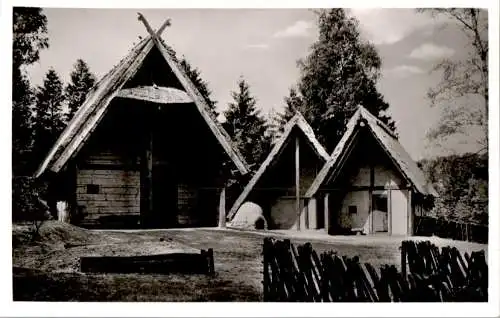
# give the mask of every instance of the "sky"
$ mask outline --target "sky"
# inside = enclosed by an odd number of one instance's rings
[[[190,63],[201,71],[202,78],[207,82],[220,111],[224,110],[231,101],[231,91],[235,91],[238,79],[243,76],[249,83],[251,92],[257,99],[257,105],[264,115],[282,111],[289,88],[296,84],[300,76],[296,61],[307,56],[311,44],[316,41],[318,36],[314,11],[305,9],[140,9],[153,28],[158,28],[167,18],[171,18],[171,26],[166,29],[162,36],[169,45],[173,47],[179,56],[184,55]],[[431,71],[433,66],[443,58],[461,58],[467,54],[466,41],[459,29],[451,25],[444,27],[447,21],[420,14],[411,9],[353,9],[348,11],[359,20],[362,37],[375,44],[382,59],[382,75],[378,84],[379,90],[390,105],[389,113],[395,121],[402,145],[415,160],[449,152],[450,148],[456,152],[474,151],[478,148],[473,135],[470,140],[456,140],[446,149],[436,147],[426,139],[426,132],[439,121],[440,107],[431,108],[426,96],[428,89],[439,82],[441,74]],[[139,38],[148,35],[145,27],[137,18],[138,9],[68,9],[46,8],[44,12],[48,20],[49,49],[43,50],[40,55],[40,61],[29,68],[28,73],[33,84],[40,85],[47,70],[52,66],[67,83],[75,61],[80,58],[87,62],[92,72],[101,77],[125,55]]]

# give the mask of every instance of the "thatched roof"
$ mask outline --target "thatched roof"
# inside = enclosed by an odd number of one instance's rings
[[[175,88],[169,87],[145,86],[138,87],[122,89],[118,92],[117,97],[121,97],[123,98],[141,100],[153,103],[162,104],[169,104],[190,103],[194,102],[192,98],[184,91]]]
[[[248,196],[269,167],[278,160],[283,148],[287,145],[290,138],[292,130],[297,127],[299,132],[302,132],[311,146],[315,154],[325,162],[328,160],[329,156],[326,151],[316,138],[312,128],[298,111],[293,118],[288,121],[284,128],[284,132],[276,142],[271,151],[244,189],[233,205],[228,214],[227,218],[230,220],[234,217],[240,206],[244,203]]]
[[[359,124],[361,120],[366,123],[367,127],[377,141],[401,173],[417,192],[426,195],[438,196],[437,192],[427,180],[424,174],[415,162],[402,146],[392,131],[382,122],[362,106],[358,106],[357,110],[349,121],[346,127],[346,131],[332,153],[329,160],[325,164],[318,174],[316,178],[304,196],[309,197],[313,197],[323,183],[327,181],[340,167],[349,147],[360,128]]]
[[[224,150],[238,169],[241,174],[246,174],[248,170],[247,165],[239,152],[232,144],[230,137],[213,115],[205,101],[196,88],[169,53],[164,43],[159,39],[158,35],[151,32],[149,36],[140,41],[137,45],[91,89],[82,105],[69,123],[35,173],[35,177],[39,177],[47,171],[59,172],[71,158],[75,156],[85,143],[105,115],[111,101],[116,97],[140,99],[158,103],[176,103],[192,101]],[[140,68],[146,57],[153,47],[157,48],[181,84],[184,91],[173,88],[163,88],[145,87],[122,89],[126,82],[134,76]]]

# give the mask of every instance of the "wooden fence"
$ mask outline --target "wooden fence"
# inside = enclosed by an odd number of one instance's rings
[[[456,247],[443,247],[440,251],[439,248],[427,241],[425,242],[403,241],[401,248],[402,275],[408,277],[410,281],[416,278],[428,282],[428,292],[432,294],[431,298],[436,298],[442,301],[487,301],[488,297],[488,268],[484,251],[461,254]]]
[[[422,216],[415,216],[415,222],[414,220],[415,227],[414,231],[415,235],[424,236],[430,236],[434,235],[443,238],[448,238],[456,240],[477,242],[480,243],[488,243],[488,226],[484,225],[475,224],[451,221],[432,217]]]
[[[402,273],[393,265],[383,265],[378,272],[370,263],[361,264],[358,257],[349,258],[332,252],[326,252],[318,255],[309,243],[295,247],[289,240],[278,241],[271,238],[265,238],[263,247],[264,269],[264,301],[271,302],[391,302],[428,301],[487,301],[487,267],[483,253],[474,253],[470,256],[466,256],[467,265],[460,263],[462,275],[456,273],[457,255],[454,249],[444,249],[441,254],[431,245],[416,245],[416,250],[411,243],[403,243],[404,269]],[[429,250],[432,250],[433,267],[428,267]],[[422,264],[417,253],[423,253],[425,271],[422,273]]]

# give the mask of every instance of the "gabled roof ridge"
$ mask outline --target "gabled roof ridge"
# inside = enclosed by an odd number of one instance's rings
[[[44,160],[40,165],[34,175],[35,178],[40,177],[43,173],[48,165],[52,163],[57,152],[60,152],[64,144],[69,145],[82,127],[76,127],[77,123],[84,121],[92,114],[93,110],[97,107],[98,103],[89,104],[86,108],[85,106],[88,101],[97,91],[105,81],[115,75],[118,70],[125,65],[125,60],[132,60],[136,53],[142,51],[149,41],[152,40],[151,37],[147,37],[131,48],[128,52],[112,69],[102,76],[100,80],[96,82],[86,95],[85,100],[68,123],[48,153]],[[64,140],[68,138],[69,138],[65,143]],[[71,134],[68,137],[67,134]]]
[[[437,196],[437,192],[428,182],[420,169],[402,146],[399,141],[387,126],[362,106],[358,106],[358,108],[346,126],[347,128],[344,134],[332,153],[331,158],[322,168],[313,182],[305,194],[306,197],[311,197],[317,192],[319,188],[331,172],[332,168],[337,165],[341,154],[345,151],[346,144],[351,137],[358,128],[358,120],[362,118],[366,120],[369,129],[374,137],[406,179],[409,180],[418,191],[423,194]]]
[[[328,153],[325,149],[319,142],[315,134],[313,129],[302,114],[298,111],[295,112],[297,113],[293,116],[297,118],[296,123],[298,127],[302,130],[317,153],[320,156],[327,161],[330,157]]]
[[[227,149],[219,139],[219,141],[227,153],[231,157],[242,174],[245,174],[249,172],[248,165],[244,158],[234,143],[230,136],[210,110],[208,105],[203,97],[196,87],[182,69],[180,65],[170,54],[164,41],[156,41],[155,45],[160,46],[159,49],[176,76],[179,75],[185,80],[180,82],[184,86],[183,82],[187,85],[186,89],[189,96],[193,93],[194,104],[199,108],[201,113],[209,118],[214,125],[216,130],[221,134],[223,139],[228,143],[229,147]],[[231,155],[230,152],[234,152],[234,156]],[[211,127],[208,121],[207,124]]]
[[[210,111],[205,101],[197,89],[170,54],[164,43],[154,34],[149,34],[149,36],[143,39],[105,75],[94,86],[88,93],[84,102],[58,139],[36,172],[34,177],[40,177],[50,165],[53,172],[58,172],[79,150],[105,114],[112,99],[117,96],[119,89],[132,77],[142,64],[147,55],[153,47],[157,48],[182,85],[187,94],[190,95],[205,121],[226,153],[231,159],[241,173],[244,174],[248,172],[248,166],[243,157],[235,147],[230,137]]]
[[[227,215],[227,219],[231,220],[235,215],[238,209],[244,202],[257,183],[268,168],[277,158],[277,156],[283,148],[293,129],[296,125],[303,132],[309,142],[313,147],[318,156],[326,162],[329,158],[328,154],[321,144],[317,140],[311,127],[301,113],[297,111],[295,115],[285,124],[283,133],[273,147],[270,152],[257,171],[246,185],[242,192],[238,197]]]
[[[361,114],[365,119],[375,121],[376,124],[380,126],[390,135],[394,138],[397,139],[397,137],[394,132],[394,131],[390,129],[387,125],[374,115],[371,112],[361,105],[359,105],[360,112]]]
[[[330,171],[330,170],[336,162],[342,152],[345,145],[351,136],[357,126],[358,119],[362,118],[361,117],[361,113],[362,109],[358,108],[352,116],[346,125],[346,130],[340,140],[335,147],[331,154],[329,159],[320,170],[315,179],[309,188],[306,192],[305,197],[311,197],[317,191],[319,187]]]

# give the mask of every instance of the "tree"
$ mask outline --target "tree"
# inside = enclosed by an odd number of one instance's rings
[[[13,69],[13,91],[12,126],[12,151],[13,173],[15,175],[25,175],[29,173],[30,167],[29,169],[30,162],[29,158],[33,139],[33,134],[31,122],[32,120],[32,114],[30,108],[33,103],[34,97],[29,81],[26,76],[22,73],[20,69]]]
[[[12,110],[12,125],[13,147],[12,151],[13,171],[13,175],[25,175],[29,173],[30,169],[29,164],[30,153],[32,145],[32,125],[31,120],[32,114],[30,109],[34,101],[34,95],[29,81],[25,73],[24,67],[33,63],[39,60],[39,51],[48,47],[47,28],[47,19],[40,8],[35,8],[13,7],[13,60],[12,97],[13,101]]]
[[[288,96],[284,98],[285,106],[284,111],[278,115],[281,126],[283,126],[295,115],[297,111],[299,111],[302,106],[302,100],[301,96],[299,96],[296,89],[294,88],[290,88]]]
[[[435,66],[433,71],[442,71],[442,79],[436,87],[428,89],[428,97],[432,106],[439,105],[442,109],[442,116],[437,126],[429,132],[428,137],[430,141],[437,142],[445,140],[448,136],[464,134],[468,135],[469,128],[480,127],[483,135],[477,141],[483,150],[487,150],[488,121],[487,117],[488,111],[488,12],[482,9],[466,8],[447,8],[445,9],[418,9],[418,12],[428,13],[435,17],[440,16],[447,17],[450,22],[458,27],[468,40],[469,50],[467,58],[460,60],[448,58],[443,60]]]
[[[37,88],[36,97],[35,117],[34,122],[34,143],[33,156],[36,162],[40,162],[50,149],[65,126],[62,108],[64,100],[63,83],[54,69],[49,69],[44,78],[43,85]]]
[[[250,93],[249,84],[241,77],[238,82],[238,90],[232,93],[232,97],[235,101],[229,104],[229,108],[224,113],[226,120],[224,127],[229,133],[237,147],[244,157],[248,164],[253,165],[259,164],[268,153],[270,146],[270,137],[266,133],[267,127],[265,119],[261,116],[260,112],[256,107],[256,100]]]
[[[216,101],[213,101],[211,98],[212,91],[208,87],[208,83],[201,78],[201,73],[199,69],[192,67],[190,63],[189,63],[184,56],[180,61],[179,64],[181,68],[186,74],[191,81],[195,86],[205,101],[215,118],[217,118],[218,114],[216,110]]]
[[[201,71],[197,68],[192,66],[188,61],[184,55],[180,60],[177,56],[175,50],[164,41],[163,38],[160,38],[161,41],[166,48],[167,51],[173,60],[173,61],[177,63],[197,89],[201,96],[209,107],[211,114],[215,120],[219,115],[216,109],[216,103],[211,97],[212,91],[208,87],[208,83],[201,78]]]
[[[65,87],[65,96],[67,103],[69,111],[67,115],[67,121],[71,120],[74,114],[82,104],[85,101],[86,95],[90,89],[95,85],[96,79],[95,75],[91,73],[88,66],[82,59],[78,59],[74,65],[74,68],[70,75],[71,82]]]
[[[302,98],[298,94],[296,88],[293,87],[289,89],[289,94],[284,98],[285,106],[282,112],[276,114],[271,117],[272,124],[270,126],[271,134],[274,141],[283,133],[284,127],[288,121],[292,118],[301,107],[302,103]]]
[[[317,12],[319,32],[319,39],[311,46],[310,54],[299,62],[301,73],[298,89],[302,99],[299,109],[313,128],[319,140],[328,151],[332,150],[344,132],[346,123],[355,111],[358,105],[362,105],[388,125],[391,129],[395,130],[395,125],[386,112],[389,106],[384,100],[382,95],[377,91],[376,82],[380,76],[381,60],[374,45],[361,39],[357,20],[347,15],[344,9],[324,9]]]
[[[39,60],[39,51],[48,47],[47,26],[47,19],[40,8],[15,7],[13,10],[13,65],[15,70],[23,65],[29,65]]]
[[[439,198],[436,198],[434,207],[431,212],[434,216],[457,221],[488,224],[488,156],[485,154],[473,154],[453,155],[431,159],[426,159],[419,161],[422,169],[439,194]]]

